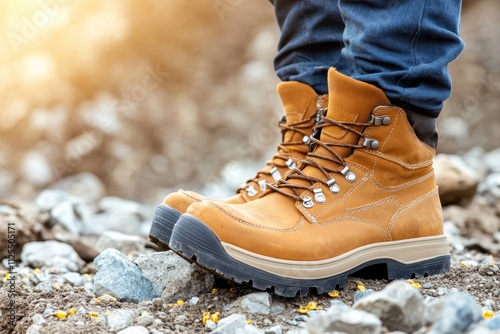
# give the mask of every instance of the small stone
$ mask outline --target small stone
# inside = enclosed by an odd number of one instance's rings
[[[207,320],[205,324],[205,328],[211,331],[215,330],[217,328],[217,324],[213,321],[209,319],[210,320]]]
[[[136,320],[136,321],[139,326],[143,326],[146,327],[152,324],[154,324],[153,323],[155,319],[153,315],[147,314],[148,315],[143,315],[138,317]]]
[[[385,327],[392,331],[396,331],[413,332],[421,328],[424,324],[424,309],[423,298],[419,291],[404,281],[394,281],[381,291],[376,292],[362,299],[353,306],[356,309],[363,310],[373,314],[379,318]]]
[[[176,316],[176,317],[174,321],[175,324],[183,324],[187,322],[188,321],[188,317],[184,314],[183,314]]]
[[[59,189],[65,191],[70,194],[81,199],[85,203],[89,203],[94,202],[104,196],[105,192],[105,187],[98,177],[91,173],[87,172],[82,173],[65,177],[56,182],[50,189]]]
[[[381,321],[373,314],[363,311],[350,308],[341,302],[336,303],[332,303],[330,308],[324,313],[309,320],[306,324],[306,328],[310,334],[317,334],[329,332],[339,332],[363,334],[377,334],[381,333],[382,327]]]
[[[434,163],[434,167],[436,175],[436,184],[438,185],[440,198],[443,205],[458,204],[462,201],[471,199],[476,194],[476,190],[479,182],[479,177],[463,160],[460,156],[454,155],[439,154],[435,156]]]
[[[75,250],[68,244],[56,241],[42,241],[40,242],[30,242],[25,244],[21,253],[22,262],[34,268],[50,267],[54,267],[64,271],[75,272],[79,271],[84,266],[84,261],[80,258]]]
[[[197,296],[193,297],[190,299],[189,300],[189,305],[193,306],[197,305],[199,301],[199,297],[195,297]]]
[[[41,329],[43,328],[42,325],[38,324],[33,324],[27,329],[26,334],[39,334]]]
[[[235,333],[238,329],[243,328],[246,326],[246,318],[244,315],[238,314],[233,314],[220,320],[218,324],[216,329],[211,332],[213,334],[231,334]]]
[[[306,322],[308,319],[308,317],[303,315],[298,315],[294,317],[294,320],[300,322]]]
[[[149,333],[148,329],[142,326],[133,326],[126,328],[117,332],[117,334],[147,334]]]
[[[53,208],[50,212],[51,220],[54,224],[58,224],[64,227],[70,234],[75,235],[79,235],[81,228],[81,223],[77,217],[74,209],[72,201],[66,201],[59,204]]]
[[[35,314],[32,318],[32,319],[33,324],[42,324],[46,322],[46,321],[43,316],[39,314]]]
[[[260,314],[269,315],[271,311],[271,295],[266,292],[257,292],[246,295],[242,298],[240,304],[243,311],[253,314]]]
[[[425,282],[427,283],[422,284],[422,288],[426,289],[430,289],[433,288],[433,283],[429,282]]]
[[[42,315],[45,316],[53,315],[56,312],[51,308],[47,308],[43,311]]]
[[[39,194],[35,200],[35,203],[41,211],[49,211],[58,205],[66,201],[70,200],[70,195],[64,191],[55,189],[46,189]]]
[[[158,293],[154,289],[150,281],[144,276],[139,268],[123,254],[113,249],[107,249],[96,258],[94,262],[97,270],[98,270],[94,278],[94,290],[96,295],[100,296],[105,294],[109,294],[122,301],[128,301],[139,302],[145,300],[150,300],[158,297]]]
[[[486,325],[489,329],[494,330],[500,330],[500,315],[496,315],[496,316],[486,322]]]
[[[286,310],[286,306],[283,303],[279,302],[274,302],[271,307],[271,314],[273,315],[277,315],[282,313]]]
[[[491,172],[500,172],[500,147],[489,152],[484,155],[483,160],[486,164]]]
[[[238,329],[235,333],[236,334],[264,334],[265,332],[263,330],[259,329],[254,326],[250,324],[248,324],[243,327],[243,328]]]
[[[130,310],[117,309],[107,316],[108,329],[111,331],[118,331],[125,328],[130,326],[133,323],[134,319],[134,311]]]
[[[23,158],[21,164],[21,173],[23,178],[30,183],[37,186],[41,186],[50,183],[54,179],[54,175],[52,171],[52,168],[47,158],[43,154],[35,150],[33,150],[26,153]]]
[[[357,290],[354,295],[353,298],[354,303],[355,303],[360,300],[374,293],[374,290],[370,289],[365,289],[367,290]]]
[[[438,298],[427,297],[424,302],[424,316],[426,325],[430,325],[439,320],[443,315],[444,310],[446,306],[444,299]]]
[[[481,308],[470,294],[459,292],[450,294],[445,300],[446,304],[443,313],[445,316],[437,320],[432,326],[428,334],[449,334],[467,332],[482,319],[482,312]]]
[[[63,275],[63,278],[74,286],[77,287],[82,285],[83,280],[80,274],[79,273],[71,272],[72,273],[67,273]]]
[[[53,287],[51,282],[49,281],[44,281],[46,282],[42,282],[35,286],[34,291],[37,292],[42,292],[46,294],[50,294],[53,293]]]
[[[214,283],[213,275],[203,270],[196,265],[186,261],[171,251],[163,252],[151,253],[139,256],[134,261],[142,271],[144,277],[151,281],[156,293],[161,293],[162,300],[167,303],[171,303],[175,302],[179,299],[186,300],[194,296],[211,291]]]
[[[265,329],[264,328],[264,333],[267,334],[281,334],[283,333],[282,329],[280,325],[275,325],[275,326]]]
[[[129,235],[113,231],[106,231],[101,234],[95,246],[95,250],[100,253],[109,248],[113,248],[125,254],[129,254],[135,252],[140,252],[144,251],[145,245],[146,243],[144,239],[140,237],[132,235]]]
[[[298,326],[298,322],[295,320],[291,320],[286,323],[292,326]]]

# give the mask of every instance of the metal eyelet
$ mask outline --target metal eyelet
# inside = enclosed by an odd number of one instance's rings
[[[307,145],[311,144],[310,143],[310,137],[306,135],[305,135],[302,140],[303,143]]]
[[[329,180],[328,179],[327,184],[330,190],[333,194],[338,194],[340,192],[340,188],[338,184],[336,184],[336,182],[334,178],[333,178]]]
[[[383,125],[389,125],[391,121],[390,117],[386,115],[378,116],[370,115],[369,123],[370,123],[376,126]]]
[[[252,197],[256,196],[258,192],[257,191],[254,187],[255,186],[249,186],[245,189],[247,192],[248,196]]]
[[[378,149],[380,145],[378,140],[371,138],[365,138],[363,144],[363,146],[374,150]]]
[[[275,181],[281,180],[282,176],[278,169],[276,168],[278,167],[274,167],[269,171]]]
[[[317,189],[313,189],[314,197],[315,197],[315,201],[319,204],[323,204],[326,202],[326,198],[321,188],[315,188]]]
[[[348,166],[345,166],[341,172],[343,174],[347,181],[351,183],[355,181],[356,179],[356,175],[351,171],[350,170]]]
[[[289,159],[284,163],[286,164],[288,168],[292,170],[296,168],[296,165],[294,161],[291,158]]]
[[[259,180],[258,183],[261,190],[262,191],[264,191],[262,192],[266,191],[267,188],[267,184],[265,179],[261,179],[263,180]]]
[[[302,199],[303,205],[306,208],[310,208],[314,206],[314,204],[311,197],[310,196],[306,196]]]

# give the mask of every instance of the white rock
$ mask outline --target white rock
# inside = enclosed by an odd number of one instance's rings
[[[367,312],[350,308],[341,302],[332,303],[330,308],[325,312],[309,320],[306,324],[306,328],[310,334],[322,334],[328,332],[339,332],[363,334],[377,334],[381,333],[382,325],[381,321],[374,315]]]
[[[149,333],[148,329],[142,326],[133,326],[126,328],[116,333],[119,334],[147,334]]]
[[[33,150],[25,154],[21,163],[21,171],[23,179],[24,179],[33,184],[39,186],[44,185],[52,181],[54,177],[50,164],[45,156],[41,153]]]
[[[82,173],[65,177],[58,181],[53,185],[52,184],[51,189],[59,189],[67,192],[71,195],[80,199],[85,203],[94,202],[101,198],[105,195],[105,186],[99,178],[93,174],[88,172],[84,172]]]
[[[107,249],[98,256],[94,261],[97,272],[94,278],[94,291],[97,296],[101,296],[105,294],[111,295],[122,301],[128,301],[139,302],[145,300],[151,300],[158,297],[159,293],[155,292],[152,283],[146,278],[138,267],[123,254],[114,249]]]
[[[255,292],[242,297],[240,305],[243,311],[253,314],[260,314],[269,315],[271,310],[271,295],[266,292]]]
[[[55,189],[45,189],[36,197],[35,202],[38,208],[42,211],[49,211],[58,205],[66,201],[70,200],[71,196],[66,192],[61,190]]]
[[[53,208],[50,212],[51,219],[54,224],[59,224],[63,226],[70,234],[75,235],[79,235],[81,228],[81,223],[75,213],[72,201],[66,201],[59,204]]]
[[[125,254],[129,254],[135,252],[140,252],[144,251],[145,246],[146,242],[143,238],[137,236],[124,234],[122,233],[111,231],[105,231],[99,238],[95,246],[95,250],[100,253],[109,248],[113,248]]]
[[[189,263],[171,251],[163,252],[151,253],[139,256],[134,261],[142,271],[144,277],[151,281],[156,292],[160,292],[162,296],[163,301],[167,303],[174,302],[178,299],[185,300],[209,291],[213,288],[214,280],[213,275],[201,269],[194,264]]]
[[[259,329],[252,325],[248,324],[244,327],[236,330],[235,334],[265,334],[264,330]]]
[[[75,272],[70,272],[72,273],[67,273],[63,275],[64,279],[73,285],[73,286],[78,287],[82,285],[83,281],[83,280],[80,274]]]
[[[210,319],[208,319],[205,324],[205,329],[207,329],[211,331],[215,330],[217,328],[217,324],[213,321]]]
[[[31,242],[24,245],[21,255],[22,262],[34,268],[53,267],[71,272],[77,272],[83,267],[84,262],[70,245],[56,241],[43,241],[41,242]]]
[[[392,331],[396,331],[413,332],[421,328],[425,324],[424,313],[424,307],[423,298],[419,291],[404,281],[394,281],[381,291],[376,292],[360,300],[352,306],[353,308],[366,311],[373,314],[379,318],[385,327]]]
[[[117,309],[107,316],[108,329],[111,331],[118,331],[125,328],[129,326],[133,323],[134,319],[134,312],[131,310]]]
[[[234,334],[239,329],[243,329],[246,325],[246,316],[239,314],[233,314],[229,316],[224,318],[219,321],[216,329],[210,333],[214,334]]]
[[[42,324],[46,322],[46,321],[42,315],[40,314],[35,314],[32,318],[32,319],[33,324]]]

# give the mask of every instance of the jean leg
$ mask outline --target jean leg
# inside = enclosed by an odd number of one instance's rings
[[[353,78],[376,85],[382,89],[393,103],[403,106],[408,106],[416,111],[436,118],[442,108],[443,101],[451,95],[451,81],[447,65],[456,58],[463,49],[463,41],[458,37],[461,0],[340,0],[340,8],[345,24],[344,37],[345,47],[342,51],[343,56],[353,63]]]
[[[327,70],[334,65],[340,73],[351,75],[351,64],[342,57],[341,52],[344,45],[342,38],[344,26],[339,9],[338,0],[270,0],[274,4],[276,17],[281,30],[281,35],[278,45],[278,51],[274,61],[275,70],[279,78],[284,81],[297,81],[305,83],[311,86],[320,94],[327,94]]]

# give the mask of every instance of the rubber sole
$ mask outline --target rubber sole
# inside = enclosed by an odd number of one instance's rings
[[[348,270],[325,277],[316,279],[304,279],[280,276],[264,270],[251,266],[228,255],[223,245],[214,233],[203,222],[185,213],[176,223],[170,239],[170,248],[178,254],[219,276],[240,284],[246,284],[261,290],[268,290],[280,296],[288,297],[303,296],[307,295],[310,290],[319,294],[326,293],[344,287],[348,276],[359,273],[369,274],[370,278],[405,279],[445,273],[450,269],[450,255],[443,255],[411,263],[402,263],[390,258],[380,258],[364,262]]]
[[[167,205],[162,203],[156,209],[149,235],[150,240],[158,246],[162,250],[169,250],[169,244],[173,229],[175,224],[176,224],[182,213],[171,207]]]

